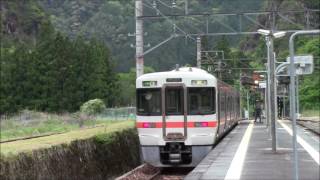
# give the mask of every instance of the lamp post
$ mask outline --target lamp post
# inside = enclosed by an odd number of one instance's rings
[[[293,136],[292,136],[294,156],[294,165],[295,179],[297,180],[299,179],[298,162],[297,142],[296,117],[296,102],[295,95],[296,97],[295,86],[295,79],[296,73],[294,63],[294,53],[295,55],[294,48],[294,41],[296,36],[301,35],[305,35],[320,34],[320,30],[313,30],[308,31],[299,31],[294,33],[290,36],[289,43],[290,63],[290,67],[289,65],[290,71],[290,118],[292,121],[292,126]]]
[[[272,146],[272,150],[275,154],[276,150],[276,100],[276,90],[275,69],[275,60],[273,46],[273,39],[276,38],[280,38],[284,36],[285,36],[286,32],[282,31],[276,32],[268,30],[260,29],[259,28],[258,33],[264,36],[265,36],[267,48],[268,50],[268,60],[267,65],[268,63],[267,74],[267,78],[268,84],[267,82],[268,87],[267,88],[270,99],[268,102],[269,116],[271,127]]]

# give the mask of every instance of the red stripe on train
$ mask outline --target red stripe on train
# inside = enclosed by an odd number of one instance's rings
[[[190,128],[210,127],[216,127],[217,125],[217,121],[199,122],[189,122],[191,121],[187,122],[187,127]],[[137,122],[136,125],[137,128],[161,128],[163,127],[163,123],[161,122]],[[184,122],[166,122],[166,127],[169,128],[183,128],[184,126]]]

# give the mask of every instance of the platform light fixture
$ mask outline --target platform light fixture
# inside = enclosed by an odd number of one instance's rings
[[[286,32],[284,31],[273,32],[269,30],[262,29],[258,29],[258,30],[257,32],[262,35],[267,36],[271,36],[275,38],[280,38],[285,36],[286,34]]]
[[[155,10],[157,7],[157,5],[155,0],[154,0],[152,4],[152,6]]]
[[[267,82],[268,80],[266,91],[268,95],[267,102],[267,109],[269,109],[267,114],[267,118],[271,125],[270,128],[272,143],[272,152],[276,152],[276,123],[276,113],[275,105],[274,105],[276,101],[276,93],[275,91],[276,87],[275,71],[274,73],[275,67],[275,57],[273,43],[273,39],[284,37],[286,33],[285,31],[277,31],[261,29],[258,29],[257,33],[262,35],[265,36],[268,58],[268,63]]]
[[[271,31],[269,30],[262,29],[258,29],[258,33],[265,36],[269,36],[271,33]]]
[[[286,32],[284,31],[279,31],[274,33],[273,32],[273,36],[276,38],[280,38],[285,36],[286,34]]]
[[[172,2],[172,8],[176,8],[176,1],[174,0]]]

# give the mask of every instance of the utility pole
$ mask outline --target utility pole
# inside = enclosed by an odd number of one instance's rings
[[[272,151],[275,152],[276,152],[276,90],[275,71],[275,60],[273,51],[273,37],[271,36],[267,36],[266,38],[267,42],[267,46],[269,50],[268,53],[269,53],[268,56],[269,61],[268,66],[269,78],[270,76],[269,82],[270,94],[268,94],[270,98],[269,104],[270,108],[269,111],[270,115],[269,117],[270,119],[272,143]]]
[[[267,91],[267,85],[264,89],[264,107],[265,119],[265,123],[268,128],[268,122],[267,119],[268,121],[267,116],[268,111],[267,108],[267,96],[268,98]]]
[[[294,50],[294,41],[296,36],[301,35],[305,35],[320,34],[320,30],[311,30],[309,31],[301,31],[294,33],[290,36],[289,43],[290,63],[289,70],[290,68],[290,118],[292,121],[292,128],[293,134],[292,136],[293,146],[294,166],[295,179],[298,180],[299,178],[298,160],[297,143],[297,139],[296,120],[296,102],[295,95],[296,97],[295,87],[296,69],[295,71],[294,58],[295,53]]]
[[[250,119],[250,115],[249,106],[249,91],[247,91],[247,105],[248,117],[248,121]]]
[[[200,68],[201,68],[201,38],[199,35],[196,40],[196,45],[197,43],[196,47],[197,45],[197,67]]]
[[[240,95],[239,99],[240,113],[239,111],[240,117],[241,120],[242,118],[242,111],[241,106],[242,98],[241,91],[242,93],[241,89],[242,91],[241,86],[242,88],[241,83],[241,74],[242,74],[240,70],[239,79],[239,97]]]
[[[188,0],[184,0],[185,2],[185,15],[188,15],[189,14],[188,9]]]
[[[270,122],[270,106],[269,108],[270,102],[269,104],[270,100],[270,87],[269,85],[270,81],[269,83],[270,77],[270,73],[268,69],[269,59],[269,48],[267,48],[267,54],[268,58],[267,59],[267,63],[265,64],[267,72],[266,87],[266,100],[265,98],[266,107],[265,105],[266,111],[266,123],[268,128],[269,128]]]
[[[221,76],[222,68],[222,63],[221,58],[219,58],[218,65],[218,77],[221,81],[222,78]],[[222,60],[224,60],[224,51],[220,51],[222,52]]]
[[[296,79],[296,110],[297,118],[299,118],[299,111],[300,113],[299,106],[299,77],[297,74]]]
[[[282,119],[283,120],[286,114],[285,111],[286,113],[286,105],[285,101],[286,103],[286,98],[284,95],[283,100],[283,106]]]
[[[277,108],[276,89],[276,80],[275,61],[275,57],[273,43],[273,38],[280,38],[284,36],[285,36],[286,32],[282,31],[276,32],[273,31],[275,30],[268,30],[260,29],[259,28],[258,33],[265,36],[267,48],[268,60],[268,70],[267,68],[268,76],[268,97],[269,95],[268,103],[269,115],[271,132],[272,144],[272,150],[275,154],[276,152],[277,141],[276,138],[276,115],[277,111],[276,106]]]
[[[143,15],[143,0],[135,0],[135,11],[136,25],[136,29],[135,33],[136,37],[136,77],[143,75],[144,71],[144,52],[143,48],[144,44],[143,37],[144,33],[143,32],[143,19],[138,17],[144,16]]]

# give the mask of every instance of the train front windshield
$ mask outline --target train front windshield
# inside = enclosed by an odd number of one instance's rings
[[[205,88],[201,87],[191,87],[193,88],[188,88],[188,99],[189,103],[188,114],[193,115],[201,115],[214,114],[215,112],[215,89],[210,87]]]
[[[157,88],[153,89],[137,89],[137,113],[138,115],[149,116],[161,115],[161,90],[160,88]]]
[[[211,87],[189,87],[188,90],[188,115],[207,115],[215,113],[215,88]],[[151,88],[149,89],[137,89],[137,114],[144,116],[161,116],[161,88]],[[166,98],[166,104],[165,115],[182,115],[183,103],[183,97],[182,93],[183,93],[182,89],[167,89],[165,93]]]

